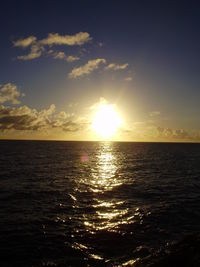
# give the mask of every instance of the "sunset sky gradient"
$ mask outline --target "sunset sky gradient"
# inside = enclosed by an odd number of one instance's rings
[[[8,1],[1,3],[0,30],[1,37],[0,50],[0,139],[9,139],[101,140],[101,137],[95,134],[91,127],[92,121],[98,106],[102,103],[112,104],[117,108],[124,122],[116,134],[112,136],[111,140],[127,141],[147,141],[200,142],[200,62],[200,36],[199,32],[200,24],[200,6],[197,1],[96,1]]]

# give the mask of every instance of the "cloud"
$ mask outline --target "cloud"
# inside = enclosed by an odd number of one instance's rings
[[[0,106],[0,129],[3,130],[13,129],[16,130],[37,130],[49,125],[50,122],[49,117],[54,111],[55,109],[55,105],[51,105],[49,109],[45,109],[38,112],[36,109],[32,109],[27,106],[22,106],[17,108],[11,107]]]
[[[128,81],[132,81],[132,77],[129,76],[124,79],[124,80],[130,82]]]
[[[200,142],[200,131],[196,130],[175,129],[168,127],[159,127],[153,123],[152,123],[148,121],[138,121],[128,125],[126,125],[128,130],[129,130],[129,136],[131,140],[137,140],[152,141],[159,142],[157,141],[172,142]]]
[[[30,51],[31,52],[26,55],[18,56],[17,59],[26,61],[29,60],[35,59],[40,57],[42,55],[42,51],[44,51],[44,48],[39,46],[37,44],[33,45],[32,44]]]
[[[14,47],[25,48],[26,48],[30,47],[30,51],[28,54],[19,56],[18,55],[17,59],[22,60],[31,60],[37,58],[38,58],[42,55],[45,50],[45,46],[63,45],[72,46],[81,46],[87,43],[92,40],[92,38],[88,32],[80,32],[73,35],[61,35],[57,33],[52,33],[48,34],[47,38],[41,39],[43,40],[39,40],[34,36],[30,36],[26,38],[22,39],[22,38],[17,40],[13,42]],[[78,57],[73,56],[69,56],[64,58],[67,62],[72,62],[79,59]]]
[[[148,114],[152,117],[158,116],[162,113],[159,111],[153,111]]]
[[[70,55],[71,56],[67,56],[66,59],[67,62],[72,62],[76,61],[80,59],[79,57]]]
[[[200,141],[200,133],[197,131],[191,131],[189,132],[183,129],[176,129],[160,127],[157,127],[158,137],[162,139],[173,140],[191,141]]]
[[[54,59],[65,59],[66,57],[65,53],[61,51],[57,52],[56,51],[53,55]]]
[[[87,32],[80,32],[73,35],[60,35],[57,33],[50,33],[47,38],[44,39],[39,42],[43,45],[53,46],[51,45],[66,45],[70,46],[79,45],[79,46],[84,44],[92,40],[89,33]]]
[[[69,118],[70,119],[62,122],[61,120],[56,120],[52,123],[52,127],[55,128],[59,128],[63,131],[68,132],[76,132],[82,129],[82,124],[80,124],[74,121]]]
[[[17,47],[25,48],[31,45],[36,42],[37,38],[34,36],[30,36],[28,37],[23,39],[19,39],[13,42],[14,46]]]
[[[104,97],[100,97],[99,100],[100,101],[98,101],[89,107],[89,109],[94,111],[97,110],[99,110],[97,109],[103,105],[109,104],[109,103]]]
[[[20,102],[18,99],[19,97],[25,95],[20,93],[16,85],[11,83],[6,83],[8,84],[0,85],[0,132],[6,134],[10,132],[17,131],[24,132],[31,131],[37,131],[41,134],[44,130],[50,131],[55,129],[59,131],[70,132],[76,132],[80,130],[84,130],[88,127],[88,123],[85,117],[78,117],[71,113],[67,113],[63,111],[56,113],[55,110],[56,108],[54,104],[50,105],[49,108],[38,110],[25,105],[16,107],[10,106],[1,105],[1,103],[9,102],[13,104],[19,104]]]
[[[81,122],[78,122],[73,114],[68,114],[63,111],[55,115],[55,106],[53,103],[49,108],[38,111],[27,106],[22,106],[17,108],[13,107],[7,107],[0,104],[0,131],[8,131],[12,130],[21,131],[42,131],[48,129],[59,129],[66,132],[76,132],[85,127],[85,124]]]
[[[90,74],[90,73],[99,68],[100,64],[106,64],[106,60],[102,58],[96,58],[98,59],[90,60],[84,65],[79,67],[73,68],[71,72],[67,75],[71,78],[76,78],[81,76]]]
[[[119,65],[121,64],[111,63],[109,65],[104,68],[107,70],[116,70],[114,71],[119,70],[123,70],[127,68],[128,67],[128,63],[123,64]]]
[[[12,83],[6,83],[8,84],[0,85],[0,103],[11,102],[9,103],[15,104],[19,104],[20,102],[18,98],[21,96],[23,96],[24,95],[20,93],[16,85]]]
[[[67,56],[63,51],[57,51],[59,52],[54,52],[53,54],[53,58],[56,59],[66,60],[68,62],[73,62],[79,60],[80,58],[76,56],[71,55]]]
[[[3,130],[12,130],[10,129],[19,130],[37,130],[40,126],[39,122],[37,122],[37,115],[36,110],[30,108],[26,106],[24,106],[17,108],[10,107],[0,106],[0,129]]]

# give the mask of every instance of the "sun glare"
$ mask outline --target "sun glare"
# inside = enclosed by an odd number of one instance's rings
[[[101,137],[105,139],[108,139],[112,137],[117,131],[121,125],[122,124],[122,120],[120,116],[116,110],[115,109],[113,105],[105,104],[101,104],[103,105],[100,105],[93,119],[92,127],[97,134]]]

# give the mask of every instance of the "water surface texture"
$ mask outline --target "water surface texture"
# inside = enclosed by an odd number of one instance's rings
[[[180,240],[191,234],[195,237],[200,231],[200,145],[194,144],[127,143],[91,142],[59,142],[25,141],[0,141],[0,208],[1,266],[130,266],[143,266],[142,262],[146,260],[145,266],[153,262],[152,256],[160,251],[168,245]]]

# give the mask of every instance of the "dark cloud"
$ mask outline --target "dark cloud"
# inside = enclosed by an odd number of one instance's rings
[[[161,127],[157,127],[158,135],[159,138],[175,140],[181,140],[185,141],[187,140],[196,141],[200,141],[200,133],[196,131],[190,132],[187,131],[183,129],[174,129]]]
[[[54,114],[55,109],[55,105],[52,104],[48,109],[44,109],[40,111],[35,110],[37,109],[32,109],[27,106],[17,107],[19,108],[11,107],[6,107],[2,105],[0,107],[0,130],[8,130],[31,131],[38,131],[44,129],[48,129],[57,128],[62,130],[66,132],[75,132],[79,130],[83,127],[83,124],[76,122],[73,116],[67,114],[62,112],[62,117],[58,114]]]

